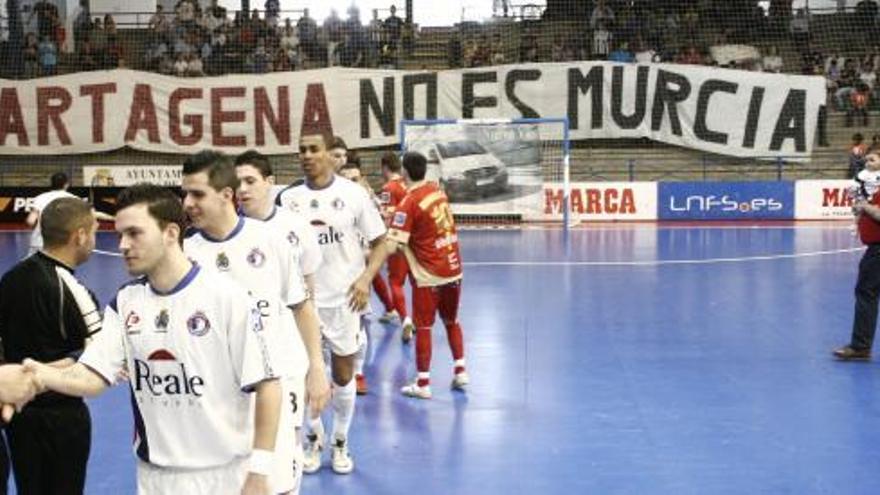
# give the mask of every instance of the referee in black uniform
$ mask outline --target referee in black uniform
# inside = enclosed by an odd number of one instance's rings
[[[44,242],[43,249],[18,263],[0,279],[0,335],[6,362],[17,363],[28,357],[41,361],[72,364],[83,350],[88,336],[100,329],[100,315],[94,295],[78,282],[73,273],[74,268],[86,261],[93,251],[98,223],[88,202],[73,198],[61,198],[53,201],[42,211],[40,226]],[[82,399],[49,392],[41,395],[13,417],[6,430],[18,494],[27,495],[56,495],[79,494],[83,493],[91,436],[90,414]]]

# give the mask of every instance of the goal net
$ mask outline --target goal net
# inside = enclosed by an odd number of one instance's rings
[[[427,179],[438,182],[447,194],[457,219],[464,224],[495,225],[519,225],[523,223],[548,223],[568,227],[569,156],[568,119],[480,119],[476,120],[422,120],[401,122],[401,151],[417,151],[425,155],[428,161]]]

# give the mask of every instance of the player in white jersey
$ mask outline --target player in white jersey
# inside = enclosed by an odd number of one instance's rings
[[[284,361],[282,386],[285,398],[276,446],[278,461],[277,470],[269,481],[283,492],[297,492],[301,475],[302,446],[296,427],[302,424],[306,381],[308,376],[312,404],[319,412],[330,396],[320,349],[320,324],[299,266],[298,254],[281,234],[273,232],[266,223],[237,215],[234,199],[239,183],[231,158],[217,152],[203,151],[188,158],[183,166],[182,188],[185,194],[184,206],[195,230],[184,241],[184,251],[200,264],[220,271],[249,291],[258,301],[264,320],[278,326],[280,339],[274,349]]]
[[[348,450],[348,436],[355,405],[355,384],[353,378],[354,357],[359,345],[360,313],[366,304],[369,293],[350,296],[351,286],[365,266],[364,254],[360,242],[361,237],[367,239],[372,247],[383,242],[386,226],[362,187],[334,173],[334,163],[328,152],[332,142],[332,135],[312,133],[301,136],[299,151],[306,180],[304,184],[284,190],[278,198],[282,205],[305,217],[316,231],[322,252],[322,263],[316,275],[316,302],[321,320],[324,339],[328,342],[332,357],[334,426],[332,452],[332,465],[334,472],[342,474],[350,473],[355,466]],[[319,417],[310,423],[312,429],[306,451],[305,472],[316,472],[320,467],[324,439],[323,426]]]
[[[29,207],[29,211],[26,221],[27,225],[33,229],[31,234],[28,257],[43,248],[43,241],[39,226],[39,220],[42,212],[53,200],[64,197],[76,198],[76,196],[68,192],[69,182],[68,176],[62,172],[57,172],[51,176],[50,181],[52,190],[37,195]]]
[[[123,286],[105,310],[103,328],[75,365],[59,369],[29,360],[24,363],[44,388],[74,396],[94,396],[108,389],[122,373],[129,375],[136,435],[133,447],[138,458],[138,494],[145,495],[248,493],[265,495],[276,492],[266,479],[272,467],[282,392],[269,350],[273,328],[263,324],[257,304],[244,290],[188,260],[180,245],[185,216],[180,201],[172,192],[158,186],[142,185],[125,190],[119,195],[116,229],[120,236],[119,246],[130,274],[141,277]]]

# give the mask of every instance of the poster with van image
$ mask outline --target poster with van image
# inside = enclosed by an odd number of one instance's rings
[[[542,184],[557,180],[556,173],[561,170],[562,145],[552,146],[542,135],[541,125],[534,123],[498,123],[481,124],[467,123],[449,123],[430,125],[406,125],[403,148],[408,151],[417,151],[425,155],[428,161],[427,179],[439,183],[449,198],[455,212],[476,214],[521,213],[526,218],[534,218],[542,212]]]

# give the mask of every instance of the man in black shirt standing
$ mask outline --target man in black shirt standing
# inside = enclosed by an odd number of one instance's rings
[[[44,243],[43,249],[15,265],[0,280],[0,335],[6,362],[19,363],[26,358],[63,365],[71,365],[83,351],[87,337],[100,330],[101,318],[94,295],[74,277],[74,268],[87,261],[95,246],[95,235],[98,225],[94,212],[88,203],[77,198],[61,198],[53,201],[42,211],[40,227]],[[15,415],[6,430],[18,493],[41,495],[81,494],[84,488],[86,467],[90,448],[91,424],[88,410],[82,399],[46,392]]]

